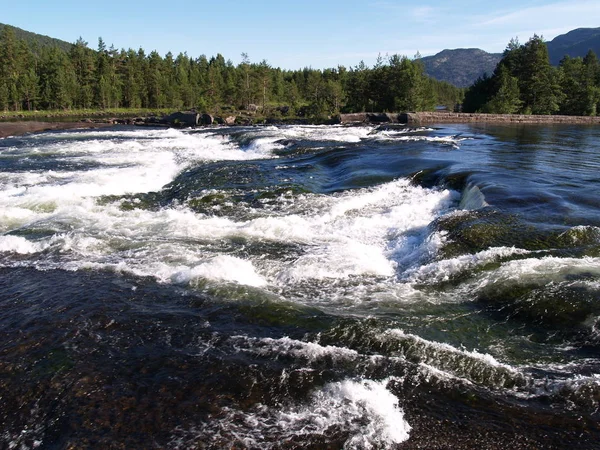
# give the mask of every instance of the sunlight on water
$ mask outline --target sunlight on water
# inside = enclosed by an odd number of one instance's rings
[[[594,441],[600,389],[600,205],[597,201],[597,155],[584,144],[565,154],[560,132],[531,131],[539,145],[535,152],[519,149],[519,136],[504,128],[481,131],[475,127],[272,126],[266,127],[219,127],[194,130],[115,128],[34,134],[0,142],[0,263],[4,317],[1,373],[8,389],[0,392],[7,413],[0,413],[6,429],[0,440],[11,448],[51,445],[56,440],[52,410],[77,419],[62,425],[82,448],[100,436],[120,435],[113,417],[137,446],[129,410],[155,434],[157,447],[244,448],[390,448],[430,432],[451,435],[480,425],[491,433],[515,423],[541,448],[548,443],[539,433],[564,420],[572,434]],[[461,423],[438,422],[441,408]],[[558,173],[553,162],[559,152],[563,170]],[[40,393],[64,400],[57,406]],[[560,412],[572,411],[580,422]]]

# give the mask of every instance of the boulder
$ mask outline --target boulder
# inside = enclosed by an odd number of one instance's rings
[[[192,126],[194,127],[198,125],[200,117],[200,114],[192,111],[184,112],[179,111],[169,115],[165,117],[167,123],[172,126]]]
[[[214,119],[212,115],[205,113],[201,115],[200,119],[200,123],[203,125],[212,125],[214,121]]]
[[[401,121],[401,114],[395,113],[384,113],[374,112],[372,113],[362,113],[340,114],[338,119],[339,123],[345,124],[352,123],[372,123],[376,124],[385,123],[397,123]]]
[[[236,116],[229,116],[224,118],[224,123],[227,125],[235,125],[236,121]]]

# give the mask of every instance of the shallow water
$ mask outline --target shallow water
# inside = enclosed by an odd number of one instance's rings
[[[428,128],[315,126],[252,127],[181,130],[124,128],[41,133],[0,140],[0,317],[0,448],[126,447],[131,448],[515,448],[596,448],[600,438],[600,131],[596,127],[448,125]]]

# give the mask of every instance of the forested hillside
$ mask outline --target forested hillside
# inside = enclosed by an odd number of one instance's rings
[[[30,32],[25,30],[0,23],[0,33],[2,33],[3,28],[7,26],[11,28],[14,32],[15,38],[19,40],[23,40],[29,47],[33,49],[47,47],[57,47],[65,51],[69,51],[71,44],[68,42],[43,35]]]
[[[468,87],[485,74],[491,77],[503,54],[491,53],[476,49],[466,49],[444,50],[435,55],[422,58],[426,73],[437,80],[444,81],[460,87]],[[600,28],[579,28],[558,36],[547,43],[550,64],[557,67],[566,55],[572,58],[583,57],[591,50],[596,54],[600,54]]]
[[[591,50],[598,55],[600,52],[600,28],[579,28],[557,37],[547,43],[551,65],[557,66],[566,55],[572,58],[583,57]]]
[[[504,53],[502,59],[491,77],[483,77],[467,90],[463,105],[463,111],[470,112],[540,114],[544,115],[553,114],[576,115],[597,115],[600,105],[600,63],[595,53],[591,50],[583,57],[572,58],[567,56],[562,59],[558,67],[551,66],[547,45],[540,36],[534,36],[524,45],[515,40],[511,41]]]
[[[362,62],[351,68],[340,67],[322,70],[307,68],[290,71],[272,67],[265,61],[254,62],[245,54],[237,66],[220,55],[191,57],[185,53],[160,55],[155,51],[117,49],[104,43],[100,37],[96,50],[91,49],[81,38],[66,50],[56,46],[39,46],[18,38],[15,28],[6,25],[0,33],[0,109],[12,111],[50,109],[75,110],[82,108],[165,108],[182,109],[195,108],[201,111],[218,112],[223,109],[262,109],[265,113],[324,117],[343,112],[378,111],[413,111],[433,109],[438,104],[454,105],[461,100],[463,92],[447,83],[439,82],[426,76],[420,61],[394,55],[386,59],[380,58],[372,69]]]
[[[426,73],[433,78],[451,83],[452,85],[465,88],[471,86],[476,79],[486,74],[491,75],[495,69],[503,54],[488,53],[480,49],[472,48],[470,49],[464,49],[444,50],[433,56],[423,57],[422,60]]]

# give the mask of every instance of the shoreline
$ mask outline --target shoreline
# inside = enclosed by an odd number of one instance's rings
[[[501,124],[600,124],[600,116],[577,116],[555,115],[534,115],[510,114],[461,113],[447,112],[418,112],[401,114],[398,116],[405,116],[407,124],[438,123],[478,123]]]
[[[414,125],[431,124],[470,123],[497,124],[594,124],[600,125],[600,116],[576,116],[552,115],[495,114],[475,113],[433,112],[384,113],[378,112],[372,112],[345,114],[340,114],[338,123],[345,124],[398,124]]]
[[[529,115],[505,114],[464,113],[442,112],[416,112],[414,113],[363,113],[341,114],[329,122],[333,124],[352,125],[400,124],[411,125],[434,124],[469,123],[494,124],[563,124],[586,125],[600,125],[600,116]],[[122,120],[93,121],[88,118],[74,121],[50,121],[22,120],[0,121],[0,138],[15,137],[30,133],[58,130],[103,128],[112,126],[119,123],[129,123]],[[169,125],[149,122],[145,126],[167,126]],[[278,124],[277,120],[266,119],[264,124]],[[143,125],[140,123],[130,123],[134,125]],[[301,122],[312,123],[305,119]]]
[[[68,122],[64,121],[58,122],[28,121],[16,121],[12,122],[0,122],[0,138],[13,137],[19,136],[30,133],[57,130],[96,128],[108,127],[114,125],[111,123],[100,123],[79,121],[75,122]]]

